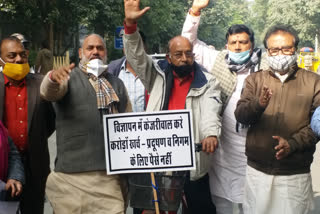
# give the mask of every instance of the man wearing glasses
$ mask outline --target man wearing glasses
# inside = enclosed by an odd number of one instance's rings
[[[225,35],[226,41],[226,50],[218,51],[212,48],[198,38],[198,29],[200,25],[201,13],[209,6],[209,0],[193,0],[193,4],[188,13],[185,20],[182,32],[182,36],[187,37],[193,44],[193,51],[195,55],[195,61],[203,66],[218,79],[221,87],[221,95],[223,103],[221,136],[219,140],[219,147],[212,157],[209,175],[210,190],[212,200],[216,207],[217,214],[222,214],[243,213],[242,207],[246,168],[247,164],[247,158],[245,155],[245,144],[248,127],[236,121],[234,114],[237,102],[240,98],[245,78],[251,73],[268,67],[266,60],[266,54],[259,48],[255,48],[254,32],[244,24],[236,24],[229,27]]]
[[[296,52],[299,41],[296,32],[287,26],[273,26],[267,33],[264,40],[264,44],[267,50],[269,69],[251,74],[245,81],[245,86],[235,112],[235,116],[240,123],[250,125],[247,136],[246,145],[246,153],[248,160],[245,189],[244,212],[248,214],[260,213],[269,214],[279,213],[286,214],[298,214],[307,213],[314,207],[310,170],[317,139],[310,127],[310,118],[316,107],[320,105],[320,77],[316,74],[306,70],[298,68]]]
[[[194,141],[198,143],[202,142],[202,151],[196,154],[196,170],[190,171],[186,184],[184,189],[188,206],[188,210],[190,214],[196,213],[207,214],[215,213],[215,208],[210,199],[210,194],[208,186],[208,174],[210,153],[212,153],[216,150],[218,143],[217,139],[220,135],[220,131],[221,123],[219,114],[222,106],[218,81],[202,67],[194,61],[193,47],[187,38],[181,36],[177,36],[170,40],[168,46],[167,60],[154,61],[145,52],[141,38],[137,30],[137,21],[149,8],[139,9],[140,0],[125,0],[125,34],[123,38],[125,54],[128,61],[139,77],[150,95],[146,111],[176,110],[181,109],[192,109]]]

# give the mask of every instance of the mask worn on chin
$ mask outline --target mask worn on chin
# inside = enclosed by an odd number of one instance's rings
[[[285,73],[289,71],[290,67],[291,67],[296,63],[297,59],[297,55],[295,54],[293,55],[285,55],[269,56],[267,57],[267,61],[270,68],[274,71],[281,73]]]
[[[87,73],[90,73],[97,77],[98,77],[107,69],[108,65],[105,65],[101,59],[92,59],[94,60],[90,60],[86,65],[86,69]]]
[[[18,81],[21,80],[29,73],[30,69],[29,64],[27,63],[22,64],[8,63],[5,62],[0,58],[1,61],[5,64],[2,71],[6,76],[10,78]]]
[[[242,52],[238,53],[236,52],[228,51],[228,55],[232,62],[236,63],[237,64],[242,64],[248,60],[250,56],[250,48],[249,50]]]
[[[193,71],[194,67],[194,62],[192,65],[188,65],[187,63],[187,65],[179,66],[175,66],[174,64],[170,64],[172,69],[178,76],[178,77],[182,78],[187,76]]]

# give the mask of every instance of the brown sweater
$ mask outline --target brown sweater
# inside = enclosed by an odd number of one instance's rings
[[[290,175],[310,172],[310,166],[313,160],[313,156],[317,139],[310,127],[310,118],[316,107],[320,105],[320,76],[314,73],[301,69],[296,69],[297,71],[292,73],[283,84],[272,71],[268,70],[257,72],[249,75],[245,82],[244,88],[236,109],[235,114],[236,118],[240,123],[250,125],[247,136],[246,145],[246,154],[248,158],[248,165],[267,174],[278,175]],[[279,142],[271,137],[276,135],[282,137],[287,140],[290,146],[290,154],[282,160],[275,159],[276,150],[274,148]],[[268,105],[265,110],[259,105],[258,101],[263,85],[269,87],[272,91],[272,96]]]

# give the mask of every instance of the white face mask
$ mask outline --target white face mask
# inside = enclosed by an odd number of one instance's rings
[[[86,69],[87,73],[90,73],[97,77],[99,76],[107,69],[108,65],[105,65],[101,59],[92,59],[94,60],[90,60],[86,65]]]
[[[285,73],[289,71],[290,67],[296,63],[297,59],[297,55],[295,54],[293,55],[286,55],[268,56],[267,59],[268,63],[270,67],[271,68],[275,71],[281,73]]]

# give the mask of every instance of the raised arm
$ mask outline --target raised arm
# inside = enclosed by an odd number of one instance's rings
[[[125,34],[123,38],[124,50],[127,60],[140,79],[144,85],[147,91],[151,91],[152,87],[156,74],[156,72],[152,72],[153,60],[146,53],[144,49],[144,45],[142,40],[137,30],[137,20],[150,9],[149,7],[143,8],[145,9],[140,10],[140,0],[124,0],[125,16]]]
[[[186,17],[182,31],[181,35],[187,38],[192,42],[193,46],[193,51],[195,54],[195,58],[196,62],[197,62],[203,66],[210,72],[215,62],[216,57],[219,52],[214,49],[214,48],[209,46],[205,43],[197,38],[198,28],[199,27],[201,10],[209,5],[209,0],[194,0],[193,3],[192,7]]]

